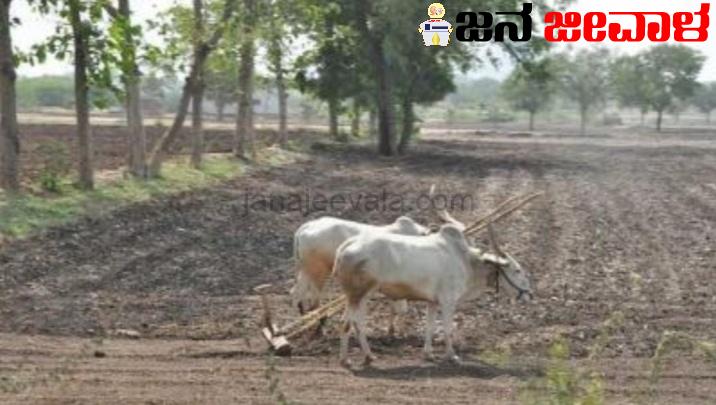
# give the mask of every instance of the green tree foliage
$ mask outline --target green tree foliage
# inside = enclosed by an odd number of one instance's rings
[[[238,55],[235,47],[229,47],[223,46],[211,55],[207,61],[205,76],[206,94],[207,98],[215,103],[217,109],[219,121],[223,121],[226,106],[235,103],[238,85]]]
[[[107,22],[105,8],[110,4],[110,0],[102,0],[87,2],[76,0],[35,0],[29,2],[34,5],[36,10],[45,15],[57,15],[62,19],[57,25],[54,33],[44,41],[33,46],[30,52],[20,55],[20,60],[32,65],[44,63],[48,57],[53,57],[59,60],[68,60],[75,52],[73,43],[75,36],[72,25],[72,14],[78,14],[80,18],[78,34],[85,38],[88,84],[90,88],[105,89],[112,92],[96,92],[92,100],[95,107],[106,108],[112,104],[112,93],[122,99],[123,92],[117,81],[118,77],[115,73],[117,68],[122,68],[120,58],[121,53],[126,51],[125,42],[121,36],[122,32],[121,24],[112,24]]]
[[[689,99],[694,93],[698,87],[697,77],[701,70],[705,59],[700,52],[683,45],[659,45],[649,49],[640,55],[641,60],[645,67],[645,73],[647,80],[651,87],[650,96],[650,105],[657,113],[657,130],[661,132],[663,113],[676,104],[679,99],[684,100]]]
[[[18,105],[23,108],[49,107],[70,108],[74,102],[73,89],[73,81],[71,77],[65,76],[41,76],[43,77],[25,78],[19,79],[17,83]]]
[[[524,63],[517,66],[510,76],[504,81],[502,90],[505,97],[516,109],[527,111],[530,117],[529,122],[529,129],[534,131],[534,118],[537,112],[546,108],[549,104],[557,89],[557,81],[558,77],[557,64],[552,60],[548,58],[543,58],[538,60]]]
[[[700,85],[692,99],[693,105],[697,107],[700,111],[706,115],[707,123],[711,122],[711,112],[716,109],[716,82],[712,82],[710,83],[704,83]]]
[[[561,62],[560,86],[565,95],[576,104],[580,114],[580,134],[585,135],[588,115],[596,107],[605,103],[609,85],[609,76],[610,54],[606,49],[596,49],[592,50],[584,50],[571,54],[562,55]]]
[[[451,104],[474,108],[483,108],[487,105],[497,103],[501,91],[502,83],[496,79],[485,77],[475,79],[471,79],[464,77],[456,77],[455,81],[456,91],[452,93],[447,97],[447,101]]]
[[[651,107],[651,94],[653,89],[646,73],[646,66],[643,62],[641,56],[637,55],[633,56],[623,56],[615,58],[610,67],[610,75],[611,91],[621,106],[628,107],[638,108],[641,113],[641,123],[644,124],[644,117]]]
[[[159,104],[163,109],[170,110],[176,107],[180,97],[181,88],[178,78],[172,73],[164,73],[153,70],[143,77],[142,84],[142,93],[144,98],[151,100],[155,103]]]
[[[360,74],[365,74],[365,68],[356,50],[359,45],[357,33],[346,24],[350,16],[345,15],[346,11],[338,2],[326,2],[322,4],[311,3],[307,4],[304,10],[302,23],[309,34],[314,46],[299,56],[295,62],[296,74],[295,80],[298,88],[301,92],[311,94],[327,103],[329,112],[329,132],[332,139],[347,140],[339,131],[338,124],[339,113],[343,112],[342,102],[359,92],[358,85],[363,82],[359,79]]]

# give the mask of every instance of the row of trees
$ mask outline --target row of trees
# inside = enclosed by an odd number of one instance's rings
[[[683,45],[658,45],[632,56],[614,56],[604,49],[584,50],[570,54],[553,55],[519,65],[503,85],[503,93],[515,108],[526,111],[530,114],[530,129],[534,128],[534,118],[537,113],[549,106],[549,102],[558,92],[574,103],[580,113],[581,133],[585,132],[588,115],[597,108],[605,105],[608,100],[615,100],[623,107],[636,108],[641,111],[643,125],[644,115],[653,110],[657,115],[657,130],[661,131],[663,114],[691,103],[708,115],[716,108],[716,83],[699,85],[697,78],[703,66],[704,58],[699,52]]]
[[[102,104],[102,99],[89,98],[90,90],[107,89],[125,105],[127,117],[128,161],[130,174],[143,178],[159,175],[162,163],[188,117],[191,105],[193,166],[200,166],[203,149],[202,103],[206,97],[215,100],[220,110],[231,103],[237,106],[234,152],[239,157],[250,158],[255,155],[252,108],[257,55],[262,56],[277,89],[280,111],[280,141],[287,140],[287,90],[291,85],[324,101],[328,107],[331,137],[345,139],[338,126],[338,118],[342,113],[352,117],[352,132],[359,132],[361,114],[367,112],[376,123],[378,152],[387,156],[406,151],[414,131],[415,105],[435,102],[454,90],[454,68],[467,69],[471,63],[494,56],[492,47],[451,46],[445,49],[425,48],[417,36],[417,24],[428,16],[423,2],[412,2],[407,8],[404,0],[192,0],[192,7],[174,6],[149,26],[164,37],[161,49],[146,42],[142,29],[131,20],[130,0],[29,0],[39,14],[60,16],[56,34],[25,55],[12,55],[11,26],[20,22],[9,19],[12,0],[0,0],[0,55],[3,122],[0,178],[5,189],[18,189],[17,156],[19,152],[14,88],[16,63],[38,63],[51,56],[60,59],[72,58],[75,69],[74,92],[79,148],[79,185],[87,190],[93,186],[91,130],[89,120],[91,104]],[[146,145],[139,88],[144,77],[139,71],[149,66],[186,75],[174,122],[154,145]],[[452,5],[457,9],[511,9],[515,2],[508,0],[464,0]],[[491,45],[509,48],[511,55],[529,54],[534,46]],[[297,43],[304,49],[293,54],[287,52]]]

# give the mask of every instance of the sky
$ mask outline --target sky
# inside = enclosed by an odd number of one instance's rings
[[[663,11],[670,12],[683,11],[694,12],[699,10],[702,0],[576,0],[568,10],[584,13],[590,11]],[[21,19],[22,25],[13,30],[13,38],[15,46],[23,50],[28,50],[32,45],[42,41],[53,33],[56,20],[44,18],[32,12],[26,2],[18,1],[13,2],[11,14]],[[703,43],[690,43],[686,45],[701,51],[707,58],[700,76],[702,81],[716,81],[716,4],[712,4],[711,17],[712,22],[709,31],[709,40]],[[132,2],[135,22],[144,22],[154,18],[158,12],[176,3],[190,5],[192,0],[146,0]],[[49,74],[70,74],[72,68],[70,64],[62,61],[48,60],[45,64],[37,66],[22,65],[19,70],[21,76],[35,76]],[[647,42],[635,43],[608,43],[604,45],[621,53],[635,53],[653,45]],[[472,71],[469,76],[487,76],[502,79],[510,72],[504,67],[494,68],[488,64]],[[579,42],[573,45],[576,48],[593,46],[589,43]],[[449,0],[443,0],[449,15],[454,14],[450,9]],[[150,34],[146,35],[150,41],[159,41],[157,37]],[[460,42],[459,46],[472,46]],[[627,23],[623,23],[624,28],[629,28]],[[415,40],[419,40],[417,32]]]

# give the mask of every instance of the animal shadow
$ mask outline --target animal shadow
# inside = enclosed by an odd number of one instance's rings
[[[466,377],[482,379],[491,379],[502,376],[509,376],[524,379],[543,376],[544,371],[536,367],[511,366],[501,367],[488,364],[475,359],[465,359],[459,364],[444,362],[424,362],[420,364],[391,367],[383,367],[378,359],[378,364],[352,370],[353,376],[365,378],[399,380],[413,380],[437,378],[443,378]]]

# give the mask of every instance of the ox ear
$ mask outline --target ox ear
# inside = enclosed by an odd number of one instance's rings
[[[439,233],[442,237],[454,244],[462,251],[469,251],[469,245],[461,229],[453,224],[445,224],[440,228]]]
[[[480,257],[480,258],[483,262],[492,264],[500,267],[504,267],[508,265],[510,263],[507,259],[491,253],[483,253]]]

